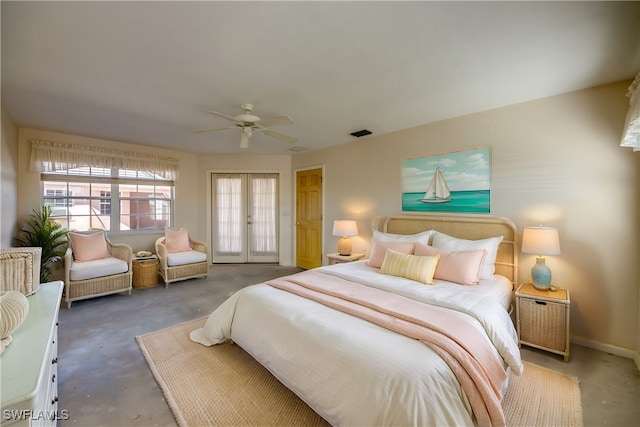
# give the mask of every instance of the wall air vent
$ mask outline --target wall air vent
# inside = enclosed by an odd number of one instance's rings
[[[358,138],[372,134],[372,132],[368,130],[364,129],[359,131],[351,133],[350,135],[351,135]]]

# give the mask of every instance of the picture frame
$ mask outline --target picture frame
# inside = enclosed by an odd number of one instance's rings
[[[465,213],[490,213],[491,187],[491,158],[490,147],[477,147],[475,148],[437,155],[402,160],[402,212],[431,212],[435,211]]]

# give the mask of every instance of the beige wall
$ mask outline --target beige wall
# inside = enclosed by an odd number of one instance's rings
[[[39,139],[57,142],[95,147],[102,147],[117,150],[129,150],[144,153],[173,157],[179,159],[179,178],[176,183],[175,190],[175,226],[183,226],[196,234],[200,235],[197,211],[193,207],[198,196],[196,192],[197,184],[197,170],[193,167],[197,162],[197,155],[180,151],[125,143],[25,128],[20,128],[18,149],[19,155],[19,183],[18,212],[20,221],[27,216],[41,204],[39,173],[29,171],[31,148],[30,139]],[[110,232],[108,237],[115,243],[127,243],[135,250],[152,250],[154,241],[160,234],[152,232],[141,231],[124,233]]]
[[[547,258],[555,283],[570,290],[572,298],[571,315],[573,340],[597,347],[616,346],[621,349],[637,349],[639,292],[638,284],[640,252],[637,238],[640,226],[638,215],[640,187],[638,181],[640,154],[618,146],[629,100],[624,96],[629,81],[520,104],[361,140],[324,150],[295,154],[293,161],[293,169],[322,164],[325,168],[325,249],[333,252],[338,240],[330,234],[333,219],[357,218],[361,235],[354,240],[354,251],[369,251],[370,236],[369,223],[373,215],[401,213],[401,163],[403,159],[439,154],[479,146],[491,147],[492,169],[491,214],[512,218],[520,230],[525,225],[545,224],[559,226],[562,255]],[[534,256],[520,254],[520,282],[528,280]]]
[[[23,128],[19,130],[19,170],[20,196],[18,202],[18,211],[21,218],[28,216],[32,210],[40,205],[39,173],[29,171],[30,149],[30,139],[40,139],[63,143],[102,147],[117,150],[130,150],[142,153],[155,154],[177,158],[179,162],[179,178],[176,182],[175,191],[175,226],[187,228],[194,237],[210,242],[209,211],[208,197],[210,193],[209,178],[211,172],[275,172],[280,174],[281,243],[280,262],[284,265],[292,265],[291,248],[291,156],[227,155],[204,155],[186,152],[98,139],[32,129]],[[140,231],[123,233],[109,232],[109,239],[116,243],[127,243],[135,250],[153,250],[153,244],[160,233]]]
[[[402,159],[437,154],[478,146],[491,146],[492,166],[492,214],[511,218],[519,226],[542,223],[559,227],[563,254],[547,258],[556,283],[571,290],[572,333],[574,341],[637,358],[640,333],[640,278],[638,237],[640,233],[640,154],[619,147],[619,140],[628,100],[624,96],[628,81],[525,103],[357,141],[325,150],[301,153],[294,156],[202,155],[29,129],[18,129],[18,214],[27,216],[39,203],[39,175],[28,171],[31,138],[157,153],[178,158],[180,162],[180,177],[176,187],[176,225],[185,226],[207,239],[208,231],[209,174],[214,171],[277,172],[281,173],[281,264],[293,263],[293,172],[311,166],[325,166],[325,251],[333,251],[338,241],[330,234],[333,219],[354,218],[358,220],[361,235],[354,239],[355,250],[369,251],[369,221],[373,215],[400,213],[401,170]],[[136,249],[145,249],[157,235],[127,235],[111,237],[130,244]],[[520,280],[527,280],[534,257],[522,254]],[[3,153],[12,146],[5,141],[5,118],[3,114]],[[2,233],[8,232],[3,220]]]
[[[12,246],[16,232],[17,216],[17,191],[18,185],[17,181],[18,147],[18,131],[12,119],[3,107],[1,109],[1,121],[0,178],[0,247],[6,248]]]

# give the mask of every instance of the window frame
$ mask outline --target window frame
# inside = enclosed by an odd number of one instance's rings
[[[89,217],[89,227],[93,227],[94,216],[91,207],[88,214],[73,214],[69,208],[75,206],[78,200],[89,201],[88,205],[92,206],[95,201],[97,205],[98,217],[109,217],[109,225],[99,226],[112,233],[156,233],[174,225],[175,211],[175,181],[162,178],[151,172],[128,170],[82,167],[68,171],[46,172],[40,174],[40,190],[42,204],[65,208],[64,215],[54,213],[54,219],[58,219],[63,226],[71,230],[76,228],[69,227],[71,218]],[[122,200],[138,203],[142,201],[153,207],[152,215],[155,227],[121,229],[121,225],[132,224],[124,220],[130,220],[134,216],[138,225],[138,220],[146,215],[139,212],[122,214]],[[143,186],[151,189],[152,197],[122,197],[121,188],[134,186],[136,190]],[[53,196],[44,194],[50,189],[45,189],[46,183],[58,183],[66,185],[66,189],[60,190],[63,195]],[[168,217],[166,223],[158,227],[157,225],[160,220],[157,215],[156,201],[161,201],[167,208],[161,211]],[[68,187],[73,184],[85,186],[90,190],[88,195],[78,194]],[[110,201],[110,214],[104,214],[102,210],[106,200]],[[51,200],[63,200],[64,206],[57,203],[51,203]],[[94,196],[93,185],[101,187]],[[168,186],[169,197],[163,191]],[[110,193],[110,197],[105,197],[102,193]],[[91,174],[95,168],[97,174]],[[161,191],[158,187],[165,187]]]

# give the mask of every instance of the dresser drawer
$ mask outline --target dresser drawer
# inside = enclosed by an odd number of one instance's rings
[[[41,426],[55,426],[58,415],[57,411],[58,405],[58,385],[59,379],[57,369],[58,364],[57,353],[57,341],[54,341],[52,348],[52,352],[48,358],[49,364],[49,370],[46,379],[49,386],[45,388],[46,392],[43,402],[40,407],[43,408],[44,413],[42,419]]]
[[[57,333],[58,313],[63,286],[63,282],[59,281],[41,285],[37,293],[29,297],[30,308],[26,319],[13,335],[13,341],[0,358],[2,401],[2,417],[0,421],[1,427],[56,426],[59,419],[57,396],[59,379],[57,369]]]

